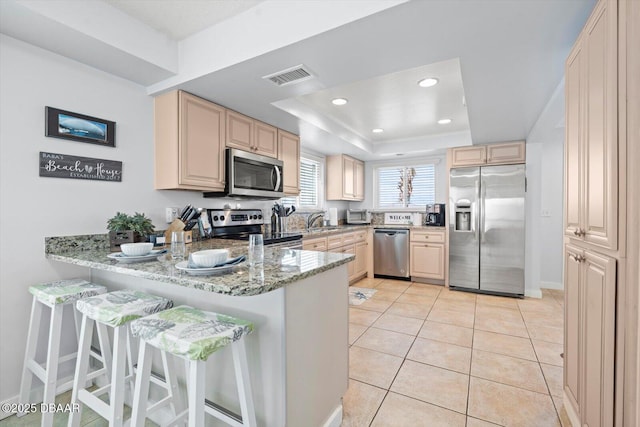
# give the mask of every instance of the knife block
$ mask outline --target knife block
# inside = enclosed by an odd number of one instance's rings
[[[183,231],[186,225],[179,219],[175,219],[169,226],[165,232],[165,244],[170,247],[171,239],[171,233],[174,231]],[[192,230],[183,232],[185,233],[185,244],[192,243]]]

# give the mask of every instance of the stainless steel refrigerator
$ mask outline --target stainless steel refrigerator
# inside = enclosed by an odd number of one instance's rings
[[[451,169],[450,174],[449,207],[449,279],[451,288],[481,292],[524,296],[525,234],[525,165],[502,165]]]

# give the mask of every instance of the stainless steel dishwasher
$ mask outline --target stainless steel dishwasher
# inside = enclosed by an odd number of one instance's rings
[[[375,229],[374,236],[374,276],[379,276],[405,278],[410,278],[409,259],[409,229]]]

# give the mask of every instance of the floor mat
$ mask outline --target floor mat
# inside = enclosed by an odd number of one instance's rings
[[[349,305],[359,305],[361,304],[373,296],[374,293],[378,291],[374,290],[376,289],[362,288],[351,286],[349,289]]]

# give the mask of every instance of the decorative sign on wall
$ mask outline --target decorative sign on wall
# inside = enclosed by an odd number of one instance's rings
[[[45,177],[49,177],[92,180],[109,181],[120,182],[122,177],[122,162],[116,161],[59,154],[55,153],[40,152],[39,167],[39,175]]]
[[[71,112],[51,107],[45,107],[45,136],[67,139],[111,147],[115,147],[115,122],[85,115]]]
[[[421,225],[421,213],[385,213],[384,224],[388,224],[391,225],[395,224],[400,225]]]

